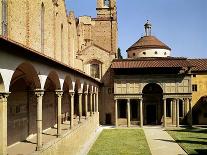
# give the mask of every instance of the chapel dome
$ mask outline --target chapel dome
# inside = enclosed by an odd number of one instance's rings
[[[144,57],[166,57],[170,56],[170,51],[171,51],[170,47],[169,47],[154,36],[151,35],[151,25],[148,20],[147,23],[143,26],[145,26],[145,36],[142,37],[135,43],[130,47],[127,49],[128,55],[129,58]]]

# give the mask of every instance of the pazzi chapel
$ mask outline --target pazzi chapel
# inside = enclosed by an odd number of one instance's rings
[[[84,16],[76,17],[74,11],[67,12],[65,0],[1,0],[0,7],[0,130],[0,155],[11,154],[17,150],[19,154],[76,154],[100,125],[113,125],[117,127],[135,127],[147,125],[164,125],[162,127],[199,124],[207,125],[207,59],[193,59],[181,57],[172,57],[171,48],[154,36],[152,24],[148,21],[144,24],[145,34],[127,49],[127,59],[120,59],[118,49],[118,28],[116,0],[97,0],[96,17]]]

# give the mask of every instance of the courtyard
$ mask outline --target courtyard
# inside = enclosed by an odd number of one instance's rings
[[[202,127],[185,128],[168,130],[168,132],[175,140],[189,155],[200,154],[207,154],[207,128],[200,126]]]
[[[149,155],[151,154],[145,137],[144,133],[142,129],[104,129],[95,143],[89,153],[89,155],[107,155],[105,154],[115,155],[120,154],[118,155],[134,154],[139,155],[137,154],[144,155]]]
[[[115,128],[117,129],[109,128],[110,129],[104,128],[103,130],[89,151],[88,155],[103,155],[107,154],[114,155],[129,155],[134,154],[139,155],[158,155],[163,154],[174,155],[178,154],[201,155],[207,154],[207,130],[206,126],[195,126],[191,128],[182,127],[180,128],[175,128],[171,127],[166,129],[159,126],[145,126],[142,128],[133,128],[129,129],[125,128]]]

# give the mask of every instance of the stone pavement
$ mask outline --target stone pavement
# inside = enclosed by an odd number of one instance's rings
[[[174,140],[161,126],[144,126],[143,130],[144,130],[145,135],[152,154],[153,155],[187,155],[187,154]]]

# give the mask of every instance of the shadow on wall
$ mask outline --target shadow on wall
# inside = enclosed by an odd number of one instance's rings
[[[200,98],[194,106],[192,110],[193,122],[193,124],[202,125],[207,125],[207,96],[204,96]]]

